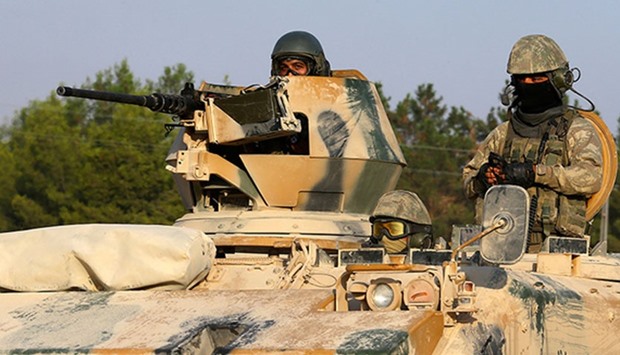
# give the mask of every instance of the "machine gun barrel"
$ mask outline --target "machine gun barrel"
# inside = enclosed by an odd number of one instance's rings
[[[64,86],[59,86],[56,91],[58,95],[68,97],[74,97],[121,103],[146,107],[152,111],[181,116],[186,116],[192,113],[196,110],[204,109],[204,104],[192,94],[182,95],[171,95],[156,93],[142,96],[101,91],[80,89]]]

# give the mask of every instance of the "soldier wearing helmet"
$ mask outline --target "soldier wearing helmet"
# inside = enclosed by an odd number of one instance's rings
[[[279,38],[275,44],[271,54],[271,76],[280,76],[282,77],[291,75],[298,76],[331,76],[330,64],[325,57],[321,44],[317,38],[310,33],[303,31],[293,31],[285,34]],[[305,155],[309,154],[309,145],[307,127],[307,121],[301,120],[302,128],[302,132],[288,137],[277,138],[262,142],[253,145],[253,150],[259,152],[277,154],[296,154]]]
[[[434,244],[432,233],[431,218],[424,204],[416,194],[408,191],[400,190],[386,192],[379,200],[370,219],[372,226],[372,233],[371,242],[375,244],[379,243],[383,245],[388,253],[398,253],[404,251],[409,247],[420,248],[432,248]]]
[[[514,99],[510,102],[507,114],[508,120],[494,129],[480,145],[474,157],[465,167],[463,172],[464,188],[468,197],[477,199],[476,217],[481,217],[481,202],[487,189],[495,184],[515,184],[526,188],[532,198],[532,212],[530,217],[534,222],[529,231],[528,252],[538,252],[544,239],[552,235],[578,237],[584,236],[588,222],[585,218],[586,200],[601,188],[602,178],[602,143],[592,123],[584,118],[577,110],[564,104],[566,91],[572,90],[574,79],[564,52],[553,39],[543,35],[529,35],[517,40],[510,53],[507,68],[511,78],[510,86],[514,91]]]
[[[310,33],[303,31],[293,31],[283,35],[276,43],[271,54],[272,64],[271,75],[283,76],[292,75],[327,76],[331,75],[330,65],[325,56],[321,45],[317,38]]]

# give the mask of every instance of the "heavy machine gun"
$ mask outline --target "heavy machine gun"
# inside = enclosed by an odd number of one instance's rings
[[[188,82],[185,86],[180,95],[172,95],[157,93],[143,96],[92,90],[81,89],[64,86],[59,86],[56,90],[58,96],[83,98],[127,104],[146,107],[155,112],[159,112],[174,115],[181,117],[187,117],[192,115],[195,110],[205,110],[205,105],[200,99],[200,93],[195,90],[193,84]]]
[[[59,96],[81,98],[140,106],[148,108],[153,111],[172,115],[175,122],[166,124],[167,132],[176,127],[191,128],[192,134],[207,135],[210,143],[232,145],[238,145],[291,135],[301,131],[301,123],[295,117],[290,110],[284,82],[276,80],[265,86],[256,85],[248,87],[243,87],[202,83],[199,89],[195,89],[193,83],[187,82],[179,95],[156,93],[149,95],[138,95],[81,89],[64,86],[60,86],[55,90]]]

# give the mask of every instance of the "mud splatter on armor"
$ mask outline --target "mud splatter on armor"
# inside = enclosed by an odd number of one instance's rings
[[[10,312],[13,318],[26,324],[19,332],[10,333],[0,341],[6,344],[20,344],[26,349],[46,348],[50,353],[63,352],[86,352],[95,345],[103,343],[112,337],[112,333],[107,331],[97,332],[87,332],[91,327],[91,322],[94,320],[101,325],[101,329],[113,329],[114,324],[126,317],[139,311],[139,307],[127,305],[113,305],[108,302],[113,292],[84,293],[80,292],[69,292],[56,297],[45,298],[42,302],[31,307],[23,307]],[[81,342],[77,344],[71,344],[70,351],[66,348],[67,344],[66,339],[71,339],[77,333],[81,334]]]
[[[381,129],[379,122],[379,114],[377,110],[377,102],[371,87],[368,82],[357,80],[345,80],[345,86],[347,90],[349,106],[354,117],[354,122],[359,123],[364,133],[369,151],[369,156],[374,157],[379,160],[390,161],[398,160],[397,155],[392,149]],[[362,115],[368,117],[362,121]]]
[[[352,334],[347,337],[345,341],[337,350],[337,354],[350,354],[355,353],[372,354],[386,354],[397,355],[409,353],[409,347],[407,342],[408,336],[406,332],[387,329],[374,329],[369,331],[357,332]]]
[[[338,113],[331,111],[324,111],[319,114],[317,119],[318,129],[319,133],[329,152],[329,156],[332,158],[340,158],[343,156],[348,140],[350,134],[345,122]]]
[[[240,314],[234,314],[224,317],[202,317],[191,319],[181,324],[180,327],[183,331],[168,339],[169,345],[157,349],[155,353],[162,352],[168,353],[179,349],[179,345],[186,344],[192,339],[200,336],[200,333],[208,330],[223,329],[228,329],[233,334],[238,334],[230,343],[216,346],[214,350],[214,354],[228,354],[234,349],[253,343],[260,332],[274,325],[275,321],[271,320],[259,321],[252,319],[248,313],[242,313]]]
[[[537,281],[530,283],[524,280],[513,279],[508,289],[511,295],[521,300],[526,309],[533,313],[530,318],[531,325],[539,337],[541,342],[541,349],[548,341],[546,327],[553,323],[558,324],[564,324],[566,328],[572,328],[577,331],[584,328],[583,303],[582,296],[551,277],[542,275],[534,275]],[[579,344],[573,344],[574,347]]]

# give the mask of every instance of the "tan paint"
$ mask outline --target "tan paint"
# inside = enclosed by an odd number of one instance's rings
[[[415,346],[411,349],[413,353],[423,355],[427,354],[429,355],[433,354],[437,344],[443,335],[443,314],[440,312],[432,312],[430,311],[426,313],[426,318],[414,326],[409,332],[412,342]]]
[[[362,80],[368,80],[365,75],[362,74],[362,73],[355,69],[341,69],[339,70],[334,70],[332,71],[332,75],[333,77],[346,78],[354,78]]]
[[[239,236],[218,236],[213,239],[216,246],[262,246],[278,248],[290,248],[292,245],[294,240],[311,240],[319,247],[323,249],[336,250],[340,249],[359,248],[361,245],[362,240],[354,241],[349,241],[339,240],[298,238],[294,237],[271,237],[265,236],[261,237]]]
[[[586,220],[592,220],[608,199],[615,184],[618,167],[618,163],[617,150],[614,138],[604,121],[594,112],[579,110],[581,115],[592,123],[602,143],[603,173],[603,178],[600,190],[588,199],[586,210]]]

